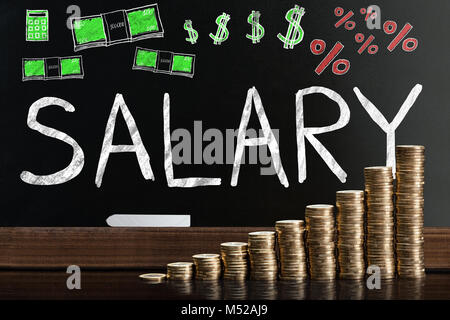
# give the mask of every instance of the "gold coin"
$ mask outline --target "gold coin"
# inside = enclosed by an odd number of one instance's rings
[[[162,282],[165,278],[166,280],[166,274],[158,273],[146,273],[148,274],[143,274],[139,275],[140,278],[151,282]]]

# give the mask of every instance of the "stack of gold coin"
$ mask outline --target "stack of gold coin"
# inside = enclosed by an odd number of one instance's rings
[[[220,279],[221,273],[221,262],[219,254],[197,254],[192,256],[193,258],[196,269],[196,279],[201,280],[216,280]]]
[[[276,280],[278,270],[276,253],[275,248],[275,232],[271,231],[261,231],[259,232],[253,232],[249,233],[248,244],[250,263],[250,276],[251,280]]]
[[[306,224],[306,240],[308,251],[310,276],[312,280],[330,280],[335,279],[336,275],[335,244],[335,230],[334,209],[334,205],[325,205],[320,204],[316,205],[308,205],[305,212]]]
[[[396,216],[396,240],[397,268],[399,276],[404,277],[418,278],[425,276],[423,247],[424,243],[423,233],[424,179],[424,146],[404,146],[396,147],[396,206],[397,211]]]
[[[167,266],[167,278],[170,280],[182,280],[187,281],[192,279],[193,277],[193,263],[191,262],[172,262],[174,263],[169,263]]]
[[[364,249],[364,215],[365,211],[364,204],[364,191],[360,190],[346,190],[336,192],[337,220],[337,224],[338,240],[337,244],[338,250],[339,274],[340,278],[345,279],[363,279],[365,274]]]
[[[276,222],[275,228],[276,228],[278,242],[280,262],[280,280],[304,280],[307,276],[306,259],[303,239],[304,231],[304,220],[282,220]]]
[[[224,271],[223,278],[226,280],[245,280],[247,276],[248,270],[248,244],[243,242],[226,242],[221,244],[221,255],[224,266]]]
[[[366,243],[367,253],[367,261],[368,265],[375,265],[379,267],[381,271],[381,278],[388,279],[395,277],[394,239],[394,218],[393,213],[394,209],[393,200],[393,180],[391,167],[369,167],[364,168],[365,184],[365,188],[367,203],[367,239]]]

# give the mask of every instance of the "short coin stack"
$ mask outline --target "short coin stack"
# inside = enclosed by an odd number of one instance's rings
[[[312,280],[330,280],[335,279],[336,275],[335,244],[335,234],[334,205],[319,205],[308,205],[305,212],[306,224],[306,239],[308,251],[310,274]]]
[[[397,268],[399,276],[417,278],[425,276],[424,265],[423,243],[424,245],[423,231],[424,179],[424,146],[396,146],[396,177],[397,181],[396,196],[396,219],[397,223],[396,228],[396,238]]]
[[[226,280],[245,280],[247,276],[248,272],[248,244],[243,242],[226,242],[221,244],[221,255],[224,266],[224,271],[223,278]]]
[[[149,283],[162,283],[166,278],[166,274],[156,273],[150,273],[146,274],[143,274],[139,276],[142,279],[148,282]]]
[[[174,263],[169,263],[167,266],[167,278],[170,280],[183,280],[187,281],[192,279],[193,277],[193,263],[191,262],[172,262]]]
[[[248,236],[248,244],[250,263],[250,280],[276,280],[278,271],[275,247],[275,232],[271,231],[262,231],[258,232],[251,232]]]
[[[276,222],[275,228],[277,232],[280,257],[280,280],[304,280],[307,276],[306,259],[303,239],[304,229],[304,221],[300,220],[282,220]]]
[[[367,240],[366,244],[367,252],[367,261],[368,265],[377,265],[381,270],[381,278],[388,279],[395,277],[394,242],[394,220],[393,213],[394,209],[393,200],[393,180],[391,167],[364,167],[365,185],[365,190],[367,198]]]
[[[340,278],[345,279],[363,279],[365,274],[364,249],[364,191],[360,190],[346,190],[336,192],[337,220],[337,224],[338,240],[337,244],[338,250],[339,274]]]
[[[197,254],[192,256],[193,258],[196,269],[196,280],[216,280],[220,279],[221,273],[221,262],[219,254]]]

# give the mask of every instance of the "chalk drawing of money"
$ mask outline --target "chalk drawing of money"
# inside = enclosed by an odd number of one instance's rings
[[[192,26],[192,21],[190,20],[186,20],[184,25],[184,29],[188,32],[189,36],[189,38],[186,38],[186,41],[191,42],[189,43],[194,44],[197,42],[198,38],[198,33]]]
[[[217,17],[215,21],[218,26],[218,28],[215,35],[211,33],[209,35],[214,41],[214,45],[219,45],[223,42],[227,40],[229,35],[229,32],[226,26],[228,22],[230,19],[230,15],[223,13],[223,14]]]
[[[247,20],[248,22],[252,27],[252,33],[251,35],[247,34],[246,37],[251,40],[253,44],[256,44],[260,42],[261,38],[263,38],[265,33],[263,26],[259,23],[260,13],[259,11],[252,11]]]
[[[72,34],[74,45],[74,50],[77,51],[94,47],[108,46],[121,43],[130,42],[151,38],[159,38],[164,36],[164,30],[161,21],[157,3],[145,6],[126,10],[119,10],[102,14],[82,17],[77,17],[71,18],[72,29]]]
[[[82,58],[81,56],[72,56],[68,57],[57,57],[35,58],[22,58],[22,81],[35,80],[52,80],[57,79],[61,80],[66,79],[84,79],[84,72]]]
[[[168,51],[154,50],[145,48],[137,47],[132,68],[134,70],[139,70],[150,71],[156,73],[161,73],[184,76],[192,78],[194,76],[195,58],[195,54],[176,53]]]
[[[295,45],[299,44],[303,40],[304,32],[300,24],[301,19],[305,12],[304,7],[298,8],[300,6],[296,5],[286,13],[285,18],[289,23],[287,32],[285,37],[280,32],[277,36],[284,44],[283,48],[288,49],[293,49]]]

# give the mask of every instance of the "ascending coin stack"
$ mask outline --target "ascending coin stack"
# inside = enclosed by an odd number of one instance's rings
[[[334,205],[308,205],[305,210],[306,226],[306,240],[308,252],[310,274],[311,280],[330,280],[335,279],[336,275],[335,246],[335,234]]]
[[[228,280],[245,280],[247,276],[248,270],[248,244],[243,242],[226,242],[221,244],[221,255],[224,266],[223,279]]]
[[[279,250],[280,264],[280,280],[304,280],[307,276],[306,259],[303,239],[304,231],[304,221],[300,220],[282,220],[276,222],[275,228],[277,233],[277,237]]]
[[[396,239],[397,269],[400,277],[412,277],[416,278],[425,276],[423,247],[424,241],[423,235],[424,175],[424,146],[396,146]]]
[[[392,169],[389,167],[369,167],[364,168],[365,184],[365,188],[367,203],[367,239],[366,243],[367,253],[367,262],[369,266],[374,265],[380,267],[381,274],[381,278],[387,279],[395,277],[394,239],[394,223],[393,184]]]
[[[276,280],[278,275],[278,264],[275,246],[277,233],[280,261],[280,278],[288,280],[301,280],[306,278],[308,264],[311,280],[333,280],[336,276],[334,205],[309,205],[305,209],[307,254],[303,242],[304,224],[302,220],[285,220],[277,221],[275,227],[276,233],[272,231],[252,232],[248,234],[248,243],[238,242],[221,243],[221,254],[199,254],[193,256],[194,262],[176,262],[167,264],[167,280],[191,280],[193,276],[193,264],[196,268],[196,279],[205,280],[219,280],[221,275],[221,256],[224,264],[224,279],[233,280],[245,280],[248,272],[248,257],[250,262],[250,280]],[[424,263],[423,211],[424,207],[424,146],[396,146],[396,228],[394,228],[394,187],[391,167],[364,167],[366,206],[366,253],[368,266],[378,266],[384,279],[394,278],[396,272],[394,250],[397,255],[397,272],[402,277],[422,278],[425,274]],[[359,190],[349,190],[336,192],[339,276],[344,279],[361,279],[365,276],[364,249],[364,192]],[[141,274],[143,278],[155,284],[164,281],[166,274]]]
[[[276,253],[275,248],[275,232],[271,231],[262,231],[258,232],[252,232],[248,234],[248,247],[250,262],[250,280],[266,280],[268,281],[277,279],[278,270]]]
[[[216,280],[220,279],[221,273],[221,262],[219,254],[197,254],[193,256],[196,272],[194,277],[198,280]]]
[[[360,190],[346,190],[344,191],[338,191],[336,194],[337,218],[336,216],[337,224],[338,240],[337,245],[338,249],[339,277],[343,279],[363,279],[365,274],[364,249],[364,218],[365,214],[364,201],[364,191]]]
[[[183,280],[187,281],[192,279],[193,277],[193,263],[191,262],[175,262],[167,264],[167,278],[171,280]]]

